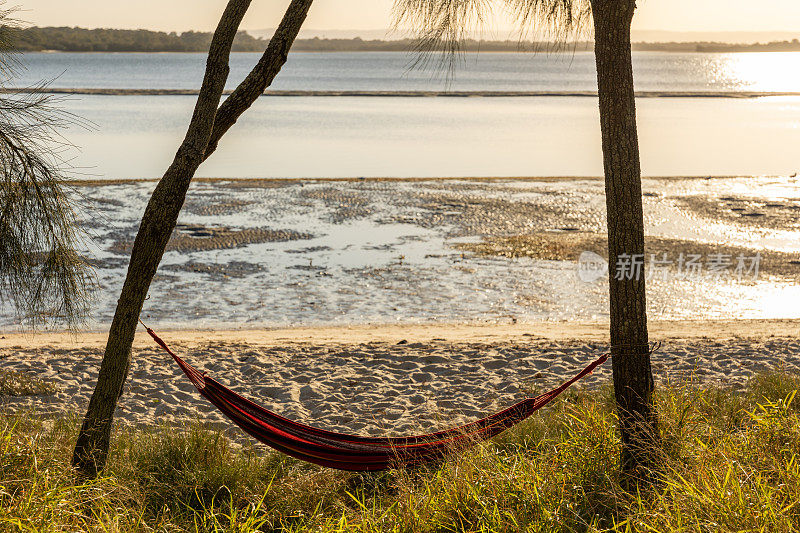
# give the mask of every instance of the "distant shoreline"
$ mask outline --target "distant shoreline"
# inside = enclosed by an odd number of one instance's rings
[[[31,27],[15,31],[11,40],[15,49],[24,52],[57,51],[64,52],[147,52],[151,53],[188,52],[207,52],[213,34],[206,32],[195,32],[171,33],[143,30],[91,29],[72,27]],[[800,51],[800,40],[794,40],[754,44],[714,42],[638,42],[633,44],[633,51],[724,53],[784,51]],[[415,49],[416,41],[412,39],[382,40],[312,38],[308,39],[297,39],[292,47],[292,52],[407,52]],[[466,52],[518,52],[522,51],[563,52],[593,51],[593,43],[589,41],[563,43],[505,40],[495,41],[466,39],[462,42],[460,50]],[[232,52],[264,52],[270,39],[254,37],[246,32],[240,32],[234,41]]]
[[[597,92],[592,91],[415,91],[324,90],[268,90],[262,95],[266,97],[372,97],[395,98],[469,98],[473,97],[492,98],[549,97],[597,98]],[[25,87],[23,88],[0,88],[0,94],[56,94],[112,96],[197,96],[200,91],[189,89],[135,89],[113,88],[81,88]],[[800,97],[800,92],[738,91],[636,91],[636,98],[731,98],[748,99],[768,97]],[[223,94],[232,94],[230,89]]]
[[[708,43],[681,43],[642,42],[632,44],[632,52],[707,54],[730,53],[755,53],[800,52],[800,44],[785,42],[746,44]],[[593,44],[583,42],[564,45],[545,43],[541,47],[536,43],[518,43],[514,41],[490,41],[465,47],[458,53],[509,53],[532,54],[536,53],[559,54],[593,53]],[[413,43],[406,41],[377,41],[375,46],[352,47],[321,44],[317,47],[312,44],[304,43],[292,48],[291,54],[324,53],[416,53]],[[69,49],[46,48],[20,48],[21,53],[43,53],[54,54],[67,53],[90,54],[204,54],[208,51],[204,49],[181,50],[161,49],[84,50],[79,48]],[[263,53],[259,48],[258,49],[232,50],[231,54]],[[434,53],[446,53],[443,51],[434,51]],[[396,42],[404,45],[391,45]]]
[[[260,178],[210,177],[195,177],[192,182],[203,183],[221,183],[234,182],[239,186],[271,186],[277,184],[355,182],[393,182],[464,181],[484,183],[501,182],[558,182],[581,181],[600,181],[605,179],[601,176],[501,176],[489,177],[471,176],[449,177],[376,177],[315,177],[281,178],[268,177]],[[69,182],[73,186],[84,186],[88,187],[132,184],[137,183],[155,183],[161,179],[157,178],[148,178],[76,179]],[[669,181],[719,179],[736,179],[745,177],[766,179],[780,177],[771,175],[755,176],[731,175],[696,175],[692,176],[643,176],[642,180]]]
[[[784,42],[757,44],[699,43],[680,43],[643,42],[632,44],[632,52],[708,54],[729,53],[755,53],[800,52],[800,45]],[[492,41],[474,45],[463,49],[458,53],[527,54],[543,53],[557,54],[593,53],[592,43],[582,43],[563,45],[554,45],[546,42],[543,48],[536,47],[536,43],[521,43],[509,42],[508,47],[503,46],[507,41]],[[299,46],[291,50],[291,54],[333,53],[416,53],[412,43],[403,46],[338,48],[322,46],[318,48],[308,45]],[[191,50],[95,50],[70,49],[20,49],[21,53],[35,53],[58,54],[65,53],[94,54],[206,54],[206,50],[199,49]],[[231,54],[261,54],[263,50],[232,50]],[[394,41],[378,41],[382,43],[391,43]],[[442,50],[433,53],[444,53]]]

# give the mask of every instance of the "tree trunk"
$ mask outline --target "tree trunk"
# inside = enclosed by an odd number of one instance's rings
[[[218,111],[211,137],[204,158],[207,159],[216,149],[220,139],[236,122],[239,116],[251,106],[264,92],[270,85],[285,63],[289,52],[305,20],[313,0],[292,0],[279,26],[276,30],[265,52],[250,73],[223,103]]]
[[[252,92],[260,86],[262,91],[272,80],[286,60],[286,55],[302,25],[313,0],[293,0],[261,61],[247,79],[234,93],[242,95],[235,100],[239,105],[220,108],[219,103],[228,77],[230,50],[240,23],[252,0],[230,0],[214,35],[209,53],[204,80],[187,134],[171,165],[155,189],[147,206],[133,247],[129,268],[111,327],[96,387],[78,438],[72,461],[80,476],[93,478],[104,468],[108,454],[113,416],[129,370],[131,349],[141,310],[151,283],[175,226],[192,178],[200,164],[210,155],[209,144],[212,140],[215,147],[218,140],[255,99]],[[217,118],[224,131],[216,130]],[[244,97],[247,105],[240,105]]]
[[[613,359],[613,379],[619,415],[622,444],[622,471],[637,478],[646,475],[652,468],[661,447],[653,402],[654,387],[648,343],[644,266],[636,267],[644,258],[644,229],[639,148],[637,132],[630,32],[636,0],[592,0],[595,35],[595,46],[606,192],[609,253],[610,313],[610,328]]]

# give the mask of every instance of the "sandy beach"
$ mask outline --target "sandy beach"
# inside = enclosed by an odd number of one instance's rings
[[[161,336],[189,361],[246,396],[287,417],[326,428],[363,434],[405,433],[454,425],[483,415],[555,385],[593,360],[607,348],[606,325],[597,322],[553,323],[398,325],[226,331],[160,331]],[[796,339],[800,320],[742,320],[734,321],[670,321],[651,323],[651,339],[663,345],[652,357],[657,382],[716,383],[724,387],[741,388],[752,375],[772,369],[800,370],[800,340]],[[35,335],[7,334],[0,337],[0,368],[25,373],[54,383],[57,391],[50,395],[0,398],[2,409],[48,415],[84,412],[95,381],[105,339],[105,334],[44,333]],[[200,419],[223,429],[231,426],[198,395],[173,362],[142,330],[135,341],[131,373],[116,416],[119,421],[140,426]],[[610,365],[606,365],[579,385],[594,388],[610,384]]]

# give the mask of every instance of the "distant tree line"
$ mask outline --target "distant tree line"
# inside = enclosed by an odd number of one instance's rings
[[[712,42],[689,42],[685,43],[681,42],[657,43],[634,43],[633,50],[641,51],[697,52],[714,53],[749,52],[800,51],[800,41],[795,39],[791,41],[780,41],[765,43],[739,44]]]
[[[211,43],[212,33],[190,31],[181,33],[143,30],[95,29],[61,27],[31,27],[13,30],[13,45],[20,51],[109,52],[207,52]],[[788,51],[800,51],[800,42],[796,39],[791,41],[749,44],[738,44],[707,42],[669,43],[635,43],[633,49],[639,51],[713,52]],[[324,39],[315,38],[311,39],[297,39],[292,51],[314,52],[375,51],[408,51],[414,47],[415,41],[405,40]],[[592,51],[594,44],[589,42],[562,44],[513,41],[488,41],[466,40],[461,43],[462,51],[484,51],[489,52],[524,51]],[[269,40],[254,37],[244,31],[238,31],[231,49],[235,52],[263,52]]]
[[[208,51],[212,37],[211,33],[189,31],[180,34],[143,30],[91,29],[63,27],[31,27],[15,31],[13,36],[15,48],[20,51],[41,51],[46,50],[78,52],[195,52]],[[263,51],[268,42],[241,31],[237,33],[233,47],[235,51],[249,52]]]

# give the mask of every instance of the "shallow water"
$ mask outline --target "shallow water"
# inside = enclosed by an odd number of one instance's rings
[[[341,182],[320,181],[274,182],[196,182],[192,188],[176,234],[190,244],[166,253],[144,309],[144,317],[157,327],[217,328],[440,321],[479,321],[602,320],[607,318],[607,284],[602,278],[590,284],[579,281],[577,262],[487,257],[457,251],[454,244],[495,236],[574,230],[599,233],[605,226],[602,182],[597,180],[534,181],[355,181]],[[698,196],[723,206],[723,199],[745,191],[748,198],[781,199],[784,206],[800,209],[797,178],[645,180],[646,225],[649,235],[685,239],[687,252],[697,242],[737,245],[756,250],[782,250],[800,258],[800,229],[773,229],[753,218],[724,223],[681,208],[681,199]],[[754,280],[704,277],[650,279],[648,299],[650,319],[753,318],[800,318],[798,279],[764,274]],[[80,187],[88,203],[84,223],[92,230],[91,256],[95,258],[100,286],[90,327],[102,329],[110,320],[127,264],[126,244],[132,241],[145,202],[154,185],[153,181]],[[13,319],[6,308],[0,323],[4,329],[13,329]],[[236,233],[256,229],[287,230],[282,232]],[[214,237],[215,228],[228,228],[221,239]]]
[[[197,175],[212,177],[299,177],[586,176],[602,174],[598,111],[595,98],[558,97],[476,98],[316,97],[262,97],[222,141],[221,148]],[[796,148],[800,143],[800,95],[751,99],[687,98],[646,98],[637,100],[644,174],[648,175],[775,175],[795,173],[800,165]],[[413,55],[398,53],[293,53],[272,87],[280,90],[444,91],[545,91],[556,93],[596,90],[596,78],[592,53],[560,54],[491,53],[465,54],[449,82],[441,73],[408,68]],[[72,96],[66,97],[62,107],[94,124],[92,129],[73,128],[65,135],[78,149],[64,154],[78,171],[92,178],[152,178],[162,175],[185,132],[195,100],[193,96]],[[635,53],[634,58],[637,90],[663,92],[800,92],[800,53],[685,54],[671,53]],[[27,67],[11,85],[32,86],[45,79],[55,88],[198,89],[205,59],[203,54],[32,53],[21,56]],[[245,75],[258,54],[233,54],[229,88]]]
[[[198,177],[324,177],[595,176],[603,173],[596,99],[571,97],[479,98],[279,97],[259,99],[220,143],[220,149],[198,170]],[[662,98],[637,100],[643,171],[649,176],[746,175],[789,175],[800,169],[800,97],[770,97],[754,99]],[[74,128],[65,135],[80,149],[69,153],[72,165],[93,179],[150,178],[162,175],[182,139],[195,101],[191,96],[83,96],[70,96],[64,108],[96,124],[92,131]]]
[[[339,90],[424,91],[449,89],[463,91],[596,91],[595,63],[593,53],[465,53],[456,64],[455,75],[449,78],[434,60],[431,69],[410,69],[414,54],[385,52],[344,52],[340,53],[293,53],[273,85],[274,90]],[[735,54],[634,52],[634,68],[638,90],[646,91],[800,91],[800,52],[739,53]],[[22,58],[27,67],[17,82],[16,86],[30,86],[49,79],[52,87],[67,88],[170,89],[199,89],[205,64],[205,53],[26,53]],[[228,88],[233,88],[257,61],[260,54],[236,53],[232,55]]]

